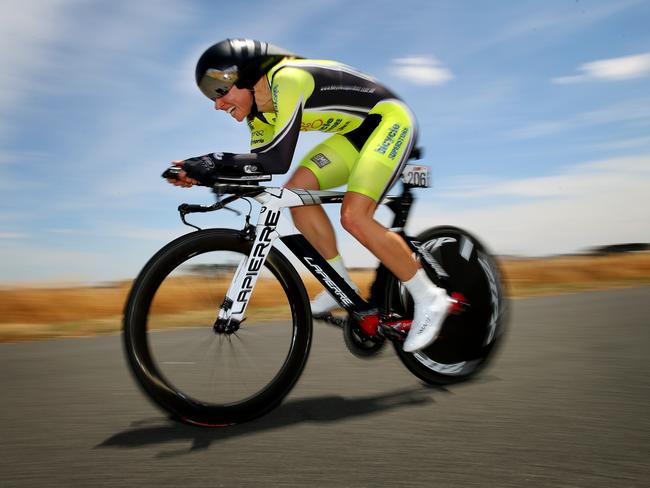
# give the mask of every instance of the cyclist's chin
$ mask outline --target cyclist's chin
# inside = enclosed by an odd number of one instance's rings
[[[230,115],[238,122],[242,122],[248,116],[248,112],[246,112],[238,108],[237,109],[233,111]]]

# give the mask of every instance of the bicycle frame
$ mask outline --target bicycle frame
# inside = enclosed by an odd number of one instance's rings
[[[316,191],[280,188],[259,187],[253,194],[247,195],[262,204],[255,226],[255,237],[250,255],[243,259],[238,267],[219,311],[217,322],[225,325],[233,322],[238,323],[242,321],[250,298],[264,263],[276,240],[280,239],[322,285],[331,293],[342,308],[359,318],[376,313],[374,306],[362,298],[330,265],[306,239],[292,226],[293,232],[284,234],[278,229],[284,227],[282,211],[285,208],[313,205],[339,203],[343,201],[344,192],[330,191]],[[403,234],[402,230],[408,217],[413,200],[409,185],[404,185],[404,190],[401,196],[388,196],[381,203],[387,205],[395,214],[391,229],[401,234],[413,252],[417,253],[433,268],[439,282],[449,276],[429,253],[421,247],[419,242]],[[243,185],[222,185],[229,192],[241,188],[247,188]],[[215,185],[215,191],[219,192],[219,185]]]
[[[420,165],[410,165],[402,175],[403,193],[380,201],[395,213],[391,228],[402,236],[434,284],[445,288],[449,297],[449,318],[435,342],[416,353],[405,352],[401,344],[409,335],[416,306],[405,288],[385,266],[379,264],[367,301],[360,297],[295,228],[284,226],[283,209],[308,205],[342,203],[345,193],[261,187],[258,183],[270,180],[270,175],[246,175],[221,179],[212,188],[218,200],[211,205],[181,204],[178,208],[182,222],[201,231],[183,235],[164,246],[148,261],[134,282],[125,307],[123,339],[130,369],[143,391],[175,420],[202,426],[225,426],[252,420],[279,405],[296,383],[306,364],[312,340],[313,318],[340,327],[345,344],[352,354],[364,358],[377,354],[387,342],[391,342],[400,361],[414,376],[431,385],[448,385],[470,378],[486,364],[503,332],[508,313],[498,266],[483,244],[468,231],[449,225],[426,228],[414,239],[402,233],[413,203],[412,188],[428,186],[428,171]],[[222,284],[207,292],[211,305],[192,300],[168,314],[160,304],[158,291],[178,289],[178,277],[188,276],[205,296],[205,280],[192,278],[205,271],[220,280],[220,270],[231,269],[233,253],[239,261],[224,298]],[[344,316],[325,313],[312,318],[305,289],[290,262],[274,246],[282,242],[348,313]],[[240,337],[237,333],[263,268],[272,273],[276,281],[268,289],[278,294],[278,304],[290,309],[290,317],[274,313],[272,318],[263,312],[265,303],[260,303],[259,314],[250,313],[251,321],[277,318],[279,327],[245,327]],[[241,198],[251,205],[242,229],[200,229],[184,219],[189,213],[210,212],[226,208],[243,215],[227,205]],[[198,330],[181,330],[166,335],[161,342],[158,325],[198,326]],[[177,165],[164,172],[165,178],[173,179],[181,169]],[[276,339],[279,333],[290,334],[292,340]],[[198,340],[196,347],[187,347],[188,340]],[[208,353],[196,357],[200,346]],[[190,361],[178,361],[184,352]],[[213,301],[217,296],[223,300],[220,306]],[[239,361],[240,352],[247,361]],[[211,309],[204,315],[206,305]]]

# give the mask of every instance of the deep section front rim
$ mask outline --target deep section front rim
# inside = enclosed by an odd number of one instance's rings
[[[311,322],[306,292],[293,268],[276,250],[271,251],[252,297],[245,319],[235,334],[216,334],[212,326],[237,264],[248,255],[252,244],[236,231],[213,229],[186,235],[169,244],[151,259],[135,282],[125,312],[124,339],[130,366],[138,382],[151,399],[175,418],[192,424],[212,426],[244,422],[263,414],[278,404],[291,389],[303,370],[311,342]]]

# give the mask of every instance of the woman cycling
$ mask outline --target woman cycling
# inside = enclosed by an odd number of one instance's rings
[[[434,285],[419,266],[403,239],[380,224],[373,217],[378,203],[400,176],[416,140],[416,120],[407,106],[389,90],[369,76],[338,62],[306,59],[264,42],[246,39],[228,39],[212,46],[203,53],[196,66],[196,81],[201,91],[215,103],[215,109],[225,111],[240,123],[246,120],[251,132],[251,152],[243,154],[215,153],[175,162],[183,168],[177,180],[168,180],[173,184],[186,187],[199,183],[212,185],[217,177],[264,173],[283,174],[289,171],[300,131],[315,130],[333,134],[306,154],[284,187],[317,190],[347,185],[341,211],[341,225],[379,259],[404,285],[412,296],[415,304],[414,319],[403,347],[406,352],[420,351],[434,341],[448,312],[449,300],[446,291]],[[310,242],[348,282],[352,281],[340,257],[333,228],[324,210],[316,205],[291,208],[294,224]],[[323,314],[339,305],[325,290],[311,303],[314,315]]]

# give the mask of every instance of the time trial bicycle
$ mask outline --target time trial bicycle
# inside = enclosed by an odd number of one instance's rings
[[[452,300],[451,310],[435,343],[418,353],[405,353],[401,346],[412,322],[413,302],[401,282],[381,264],[376,270],[368,299],[362,298],[282,215],[282,209],[306,205],[342,203],[344,192],[314,191],[260,186],[272,175],[253,175],[220,179],[212,188],[218,201],[211,205],[182,204],[178,208],[182,222],[198,229],[169,242],[148,261],[134,282],[125,307],[123,339],[130,369],[147,396],[176,420],[199,426],[222,426],[249,421],[277,407],[295,385],[306,364],[312,340],[312,317],[308,295],[301,277],[285,254],[288,249],[334,297],[347,314],[343,317],[330,314],[318,317],[342,328],[345,343],[352,353],[362,358],[377,354],[388,340],[408,370],[426,383],[442,385],[463,381],[474,375],[488,363],[505,332],[507,305],[498,265],[483,244],[468,232],[453,226],[433,227],[412,238],[403,233],[414,199],[413,188],[429,186],[427,166],[406,165],[402,178],[402,194],[387,197],[381,202],[395,213],[391,228],[401,234],[433,282],[446,289]],[[247,200],[250,208],[241,230],[214,228],[202,230],[185,220],[188,214],[226,209],[237,200]],[[162,176],[173,177],[178,168],[169,168]],[[260,204],[252,225],[253,201]]]

